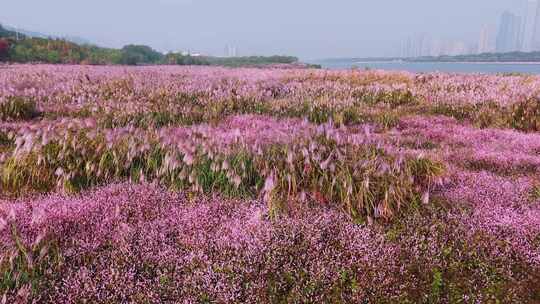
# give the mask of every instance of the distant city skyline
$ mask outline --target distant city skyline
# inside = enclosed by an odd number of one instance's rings
[[[516,5],[503,11],[496,23],[496,26],[487,23],[479,29],[478,40],[455,39],[446,39],[426,34],[416,34],[406,38],[402,43],[399,56],[404,57],[455,55],[475,54],[496,52],[529,51],[540,51],[540,1],[522,0],[518,0]]]
[[[478,46],[478,53],[488,53],[492,51],[493,47],[491,42],[491,38],[492,34],[490,31],[489,26],[485,25],[480,31],[480,36]]]

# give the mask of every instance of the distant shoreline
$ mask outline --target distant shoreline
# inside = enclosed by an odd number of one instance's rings
[[[351,63],[363,64],[370,63],[382,63],[405,64],[432,64],[436,63],[445,64],[482,64],[486,65],[490,64],[505,65],[540,65],[540,61],[534,62],[517,62],[495,61],[491,62],[481,61],[458,61],[454,62],[450,61],[355,61]]]

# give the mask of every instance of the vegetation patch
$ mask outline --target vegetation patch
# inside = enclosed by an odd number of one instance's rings
[[[441,103],[433,106],[428,106],[433,114],[445,115],[461,121],[469,121],[481,128],[511,128],[522,131],[529,132],[537,132],[540,128],[540,102],[536,99],[528,99],[525,101],[516,103],[511,106],[500,106],[493,102],[476,105],[458,105]]]
[[[0,120],[5,121],[27,120],[35,118],[39,115],[35,102],[32,98],[26,97],[16,96],[11,97],[7,97],[4,101],[0,102]]]
[[[538,183],[534,185],[531,191],[531,198],[534,200],[540,200],[540,183]]]
[[[537,173],[538,167],[536,164],[524,162],[516,164],[510,164],[500,161],[496,159],[486,158],[477,158],[471,157],[463,160],[463,166],[468,169],[474,171],[484,171],[491,172],[498,175],[505,176],[509,176],[528,175]]]
[[[1,252],[0,253],[0,294],[4,296],[4,299],[9,298],[16,299],[22,303],[29,301],[37,295],[45,288],[48,283],[47,277],[51,277],[61,266],[63,260],[57,243],[46,235],[42,233],[38,235],[34,239],[30,241],[23,239],[15,224],[10,224],[8,229],[11,234],[12,246],[7,247],[0,245]]]
[[[519,130],[532,132],[536,132],[540,131],[540,100],[537,98],[532,98],[516,104],[512,107],[511,111],[511,120],[510,125],[514,128]]]
[[[152,132],[146,134],[136,132],[119,137],[113,141],[104,134],[89,134],[91,130],[73,129],[57,140],[51,140],[43,146],[39,142],[31,152],[10,156],[3,167],[2,180],[4,188],[17,193],[30,190],[43,191],[59,188],[72,192],[113,180],[157,180],[173,188],[205,193],[217,192],[236,197],[252,197],[261,192],[275,213],[287,212],[292,201],[314,201],[320,204],[337,204],[355,219],[368,217],[391,219],[423,192],[418,189],[427,189],[443,172],[443,166],[426,158],[405,158],[390,154],[373,144],[358,145],[340,141],[329,134],[321,134],[286,145],[272,145],[262,148],[259,152],[242,149],[223,154],[209,147],[202,141],[194,145],[186,151],[180,151],[173,146],[163,145]]]
[[[81,302],[88,303],[200,302],[205,303],[540,303],[539,274],[540,220],[537,216],[540,193],[537,178],[540,151],[537,118],[539,77],[450,74],[422,74],[376,71],[339,71],[152,66],[134,68],[21,65],[0,69],[1,89],[16,97],[2,96],[0,143],[0,302],[17,303]],[[192,59],[174,53],[164,58],[144,46],[129,46],[122,50],[93,49],[101,59],[62,43],[23,39],[15,47],[21,61],[33,58],[58,62],[120,62],[135,64],[167,60],[172,64],[188,64]]]

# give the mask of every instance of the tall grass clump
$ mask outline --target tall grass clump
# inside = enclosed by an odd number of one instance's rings
[[[146,137],[143,133],[124,129],[117,129],[106,132],[99,132],[93,129],[96,125],[76,121],[67,123],[61,123],[52,132],[38,130],[34,133],[29,132],[21,135],[16,139],[16,147],[13,153],[7,158],[2,169],[2,183],[5,188],[14,192],[18,192],[32,190],[40,192],[45,192],[57,188],[72,192],[76,192],[88,187],[97,185],[103,182],[128,177],[135,174],[143,174],[155,170],[149,156],[155,154],[155,149],[159,149],[154,142],[145,142]]]
[[[374,144],[366,143],[355,144],[350,142],[345,142],[329,134],[321,134],[311,140],[289,147],[274,147],[265,156],[264,169],[266,180],[263,192],[271,210],[279,212],[295,207],[295,203],[310,201],[325,205],[337,205],[354,219],[359,221],[376,218],[383,219],[391,219],[413,202],[418,201],[429,191],[429,187],[443,171],[443,165],[423,157],[407,157],[391,154]]]
[[[509,106],[502,106],[492,102],[488,102],[476,105],[440,103],[433,105],[426,105],[430,112],[434,114],[439,114],[455,118],[461,121],[469,121],[473,124],[481,128],[510,128],[526,132],[535,132],[540,130],[540,101],[535,98],[531,98],[524,101],[515,103]]]
[[[16,96],[10,96],[12,97],[7,97],[4,101],[0,102],[0,121],[9,121],[26,120],[34,118],[39,114],[36,103],[33,98],[28,97]]]
[[[352,94],[352,96],[355,100],[355,104],[360,104],[375,105],[384,104],[389,106],[392,108],[414,105],[418,103],[417,97],[408,89],[404,89],[382,88],[383,87],[375,89],[371,88],[363,88],[355,90]]]
[[[0,130],[0,164],[3,160],[3,154],[12,149],[13,145],[14,145],[14,141],[12,140],[7,132]]]
[[[531,98],[516,104],[512,106],[511,113],[511,120],[510,125],[514,128],[519,130],[526,131],[535,132],[540,131],[540,99],[536,98]]]

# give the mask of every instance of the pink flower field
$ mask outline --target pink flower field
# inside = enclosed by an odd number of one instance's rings
[[[540,303],[540,77],[527,75],[433,74],[358,70],[336,71],[301,69],[235,69],[212,67],[147,66],[139,67],[12,65],[0,68],[0,303]]]

